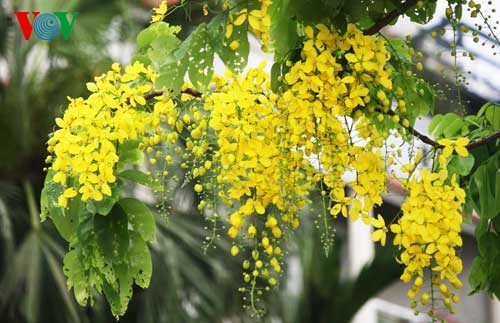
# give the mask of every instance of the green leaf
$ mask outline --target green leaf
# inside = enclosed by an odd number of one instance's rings
[[[207,35],[208,35],[211,47],[215,52],[219,52],[223,46],[225,37],[226,27],[228,20],[227,14],[219,14],[212,19],[208,25]]]
[[[152,24],[148,27],[140,32],[137,37],[137,45],[140,50],[149,47],[157,39],[163,36],[175,36],[180,30],[180,26],[171,26],[165,22],[159,22]]]
[[[63,211],[65,212],[53,212],[51,218],[56,228],[59,233],[66,241],[71,242],[75,239],[79,223],[80,213],[85,212],[84,203],[77,197],[70,200],[68,204],[68,208]]]
[[[159,72],[160,74],[155,83],[158,88],[164,88],[168,89],[173,96],[177,95],[180,91],[184,82],[184,77],[186,73],[187,69],[187,56],[179,60],[172,59],[173,61],[163,65],[160,67]]]
[[[136,199],[132,198],[123,198],[118,203],[126,214],[127,214],[129,223],[132,231],[139,233],[142,238],[146,241],[156,241],[155,232],[156,226],[154,217],[150,209],[142,202]]]
[[[133,279],[130,274],[128,264],[120,263],[116,263],[113,267],[115,271],[116,275],[116,284],[111,284],[108,282],[104,282],[103,287],[104,293],[110,305],[112,313],[117,319],[125,313],[129,302],[132,296],[132,287]]]
[[[484,114],[485,119],[496,129],[500,129],[500,104],[488,102],[482,106],[478,113],[478,116],[483,116]]]
[[[471,198],[480,217],[483,218],[493,218],[500,214],[500,151],[499,151],[480,166],[476,170],[471,177],[469,184],[468,190],[471,194]]]
[[[132,232],[130,235],[131,238],[130,243],[129,257],[130,265],[130,274],[134,277],[135,283],[139,286],[146,289],[149,285],[152,274],[152,261],[150,252],[148,248],[147,244],[139,234]]]
[[[436,119],[436,123],[433,127],[433,131],[430,133],[436,138],[441,138],[448,126],[450,126],[452,123],[460,118],[459,116],[453,113],[447,113],[437,120]]]
[[[411,59],[410,49],[407,43],[403,40],[399,38],[393,38],[389,39],[389,44],[390,48],[394,51],[397,56],[402,62],[408,63],[412,60]]]
[[[297,33],[297,23],[296,19],[290,16],[290,0],[286,0],[282,1],[274,1],[269,10],[269,14],[271,17],[271,26],[270,33],[274,41],[273,45],[275,56],[275,62],[279,62],[285,59],[286,56],[292,51],[299,46],[299,37]]]
[[[90,291],[86,273],[84,264],[80,260],[77,250],[70,250],[65,256],[63,261],[64,267],[64,272],[67,277],[67,282],[68,288],[73,288],[75,297],[78,303],[82,306],[86,306],[88,300],[90,296]]]
[[[124,164],[128,164],[139,165],[144,162],[144,153],[138,148],[140,143],[139,140],[128,140],[119,145],[118,149],[119,163]]]
[[[94,229],[98,245],[107,262],[127,262],[127,256],[129,245],[128,222],[127,215],[118,203],[112,210],[108,216],[96,215],[94,219]]]
[[[469,283],[473,289],[470,294],[477,292],[484,289],[486,284],[487,278],[487,268],[486,264],[484,260],[481,256],[476,256],[473,261],[471,267],[469,277]]]
[[[464,124],[463,120],[460,118],[456,118],[454,121],[449,124],[448,123],[444,129],[443,133],[446,138],[453,138],[461,134],[461,130]]]
[[[152,188],[156,191],[160,191],[159,192],[163,191],[163,186],[158,182],[152,179],[151,176],[145,173],[138,170],[130,169],[122,172],[118,175],[119,177],[130,180],[139,184]]]
[[[188,71],[190,80],[196,89],[204,89],[210,81],[213,74],[213,65],[214,51],[210,43],[207,25],[202,22],[191,35],[190,45],[188,53]]]
[[[441,122],[444,116],[440,114],[434,115],[429,125],[428,129],[429,133],[433,134],[434,132],[434,131],[439,124],[441,124]]]
[[[463,157],[458,155],[455,155],[451,156],[448,166],[448,169],[451,174],[457,174],[461,176],[467,176],[470,172],[472,169],[474,165],[474,157],[471,153],[467,157]]]
[[[51,217],[55,215],[62,215],[62,209],[58,205],[58,200],[59,196],[63,193],[63,189],[62,185],[53,182],[52,179],[55,174],[55,171],[49,171],[45,179],[43,190],[42,188],[40,203],[41,213],[40,217],[43,222],[47,217]]]
[[[233,27],[233,31],[231,37],[228,39],[224,38],[223,45],[217,52],[217,53],[228,69],[235,72],[241,72],[246,67],[249,53],[250,49],[248,38],[248,30],[247,21],[241,25]],[[230,49],[230,44],[234,42],[238,44],[238,48],[234,50]]]

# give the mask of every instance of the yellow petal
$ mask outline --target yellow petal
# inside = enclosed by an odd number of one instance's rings
[[[345,56],[346,60],[349,62],[358,62],[358,58],[353,54],[351,53],[347,53]]]
[[[390,229],[392,232],[398,234],[396,233],[401,233],[401,229],[400,225],[396,224],[392,224],[391,226],[390,224]]]
[[[385,234],[382,230],[377,230],[373,232],[371,239],[375,242],[380,241]]]
[[[259,202],[261,201],[255,201],[254,205],[256,213],[260,214],[264,214],[265,213],[265,209],[261,203]]]
[[[453,147],[449,146],[445,146],[442,153],[442,156],[445,158],[450,157],[453,152]]]
[[[97,92],[98,90],[98,88],[96,84],[92,82],[87,82],[86,85],[87,89],[91,92]]]
[[[443,146],[451,146],[453,143],[453,141],[449,139],[443,138],[445,139],[442,139],[438,140],[438,143]]]
[[[458,146],[467,146],[465,145],[469,144],[470,140],[468,138],[464,137],[459,137],[461,138],[457,138],[455,144]]]
[[[457,146],[456,145],[455,150],[457,153],[459,155],[463,157],[467,157],[468,156],[468,152],[466,148],[462,146]]]
[[[66,198],[71,198],[76,196],[77,195],[77,191],[73,188],[69,188],[64,191],[63,196]]]
[[[231,36],[233,32],[233,26],[232,24],[228,24],[226,27],[226,29],[225,38],[229,39]]]
[[[247,15],[245,14],[243,14],[239,16],[234,20],[233,24],[236,26],[238,26],[242,25],[245,21],[247,17]]]

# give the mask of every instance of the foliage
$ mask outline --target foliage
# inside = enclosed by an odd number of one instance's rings
[[[221,231],[233,240],[231,255],[244,254],[241,292],[252,315],[264,315],[260,305],[269,289],[280,285],[286,250],[285,239],[304,222],[300,211],[311,204],[311,195],[320,194],[318,233],[327,255],[332,248],[335,218],[340,214],[352,221],[361,220],[375,228],[372,238],[384,247],[389,230],[396,234],[394,244],[400,247],[398,258],[405,267],[401,280],[414,285],[408,292],[412,307],[419,306],[414,299],[424,288],[419,304],[431,304],[429,314],[437,321],[435,310],[442,302],[452,313],[459,299],[450,289],[463,285],[456,276],[463,270],[459,252],[463,208],[476,211],[481,219],[476,232],[481,255],[472,267],[471,282],[476,290],[485,289],[498,296],[498,209],[498,110],[495,104],[487,104],[476,116],[438,115],[431,125],[434,140],[412,128],[417,117],[433,113],[435,93],[429,85],[412,71],[421,69],[421,63],[414,64],[411,48],[402,40],[385,38],[378,30],[405,14],[417,23],[427,23],[434,13],[437,1],[289,1],[254,0],[218,2],[203,5],[204,15],[214,14],[200,23],[184,41],[179,38],[180,28],[162,21],[169,10],[164,3],[155,12],[151,24],[137,36],[138,53],[125,69],[114,63],[111,70],[87,84],[90,96],[71,100],[63,116],[55,120],[58,127],[48,141],[48,173],[42,197],[42,218],[50,217],[71,248],[65,257],[65,272],[80,304],[92,303],[94,290],[105,295],[115,316],[123,315],[131,298],[133,283],[146,289],[151,275],[150,251],[145,243],[154,240],[154,223],[149,209],[136,199],[121,197],[122,182],[133,181],[153,188],[164,202],[171,198],[168,186],[174,166],[186,170],[184,185],[190,184],[199,198],[198,208],[211,223],[206,247],[216,243]],[[370,210],[380,205],[389,180],[386,168],[398,164],[398,150],[384,149],[388,138],[394,134],[402,142],[412,142],[416,137],[432,147],[433,167],[416,170],[422,159],[422,152],[407,151],[411,162],[400,166],[405,175],[394,175],[409,192],[401,213],[388,228],[382,216],[369,217]],[[248,31],[260,38],[264,50],[274,50],[276,57],[269,76],[262,65],[245,71],[249,50]],[[454,26],[461,19],[462,1],[448,0],[447,16]],[[228,68],[224,76],[214,75],[213,63],[216,53]],[[134,169],[146,153],[154,170],[146,173]],[[350,185],[355,195],[346,196],[344,186]],[[472,16],[481,11],[471,0]],[[180,6],[189,7],[192,1],[183,1]],[[487,159],[489,148],[497,153]],[[356,174],[347,181],[345,174]]]

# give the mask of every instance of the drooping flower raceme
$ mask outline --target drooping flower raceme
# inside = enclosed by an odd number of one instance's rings
[[[65,191],[59,198],[60,207],[66,207],[69,199],[80,193],[82,201],[92,200],[99,201],[112,194],[111,185],[116,181],[115,166],[119,159],[117,152],[117,146],[127,140],[136,139],[142,139],[156,134],[154,129],[158,126],[162,117],[162,111],[157,109],[151,112],[145,109],[146,102],[144,95],[151,91],[156,76],[154,72],[139,62],[127,67],[122,75],[119,64],[113,64],[112,70],[101,76],[96,78],[94,82],[87,83],[87,88],[92,94],[86,99],[81,98],[70,99],[70,103],[63,117],[55,119],[59,129],[54,132],[48,142],[48,151],[53,155],[51,169],[54,173],[53,181],[62,185]],[[133,84],[139,82],[139,87]]]

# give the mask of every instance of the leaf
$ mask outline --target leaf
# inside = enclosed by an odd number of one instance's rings
[[[441,138],[443,134],[447,127],[451,124],[456,120],[460,118],[459,116],[453,113],[447,113],[440,118],[439,121],[435,121],[438,123],[433,127],[433,131],[430,133],[436,138]]]
[[[241,72],[246,66],[249,53],[250,49],[248,38],[248,28],[246,23],[242,24],[242,25],[233,27],[233,33],[229,39],[224,38],[223,46],[217,50],[217,53],[228,69],[235,72]],[[238,43],[238,47],[234,50],[230,48],[230,44],[234,42]]]
[[[429,125],[428,129],[429,133],[431,133],[432,134],[436,128],[441,122],[444,116],[440,114],[436,114],[438,115],[434,115]]]
[[[129,256],[130,268],[130,272],[135,281],[137,285],[143,288],[148,288],[152,274],[152,261],[150,252],[146,243],[141,235],[134,232],[130,234],[131,239],[130,242]]]
[[[391,48],[392,48],[399,59],[400,60],[408,64],[411,60],[410,48],[406,42],[399,38],[392,38],[388,40],[390,47]]]
[[[207,25],[202,22],[192,34],[188,54],[188,71],[190,79],[195,88],[203,89],[210,81],[213,74],[213,65],[214,51],[210,43]]]
[[[77,229],[78,229],[80,213],[83,212],[87,212],[84,208],[84,204],[78,197],[70,200],[68,207],[63,213],[61,208],[61,212],[53,212],[51,218],[56,228],[59,233],[66,241],[71,242],[76,238]]]
[[[468,190],[471,194],[471,198],[478,213],[481,218],[494,218],[500,214],[500,151],[499,151],[480,166],[476,170],[470,178]]]
[[[213,18],[207,26],[207,34],[209,38],[210,44],[214,52],[219,52],[224,44],[224,40],[228,18],[226,14],[219,14]]]
[[[86,306],[88,300],[90,296],[90,291],[89,287],[87,283],[87,277],[85,271],[85,266],[81,262],[77,250],[71,250],[65,255],[63,263],[64,265],[64,272],[67,277],[67,282],[68,288],[73,288],[75,297],[78,303],[82,306]]]
[[[103,287],[104,293],[110,305],[112,313],[117,319],[125,313],[129,302],[132,296],[132,288],[133,280],[129,272],[128,264],[114,263],[114,269],[116,273],[116,284],[113,285],[108,282],[104,282]]]
[[[180,31],[180,27],[176,26],[171,26],[165,22],[158,22],[151,25],[145,29],[140,32],[137,37],[137,45],[140,50],[149,47],[157,39],[163,36],[175,36]]]
[[[476,256],[473,261],[471,267],[469,277],[469,283],[473,289],[469,295],[479,291],[485,288],[486,283],[487,279],[487,267],[484,260],[481,256]]]
[[[296,48],[298,47],[299,37],[297,33],[297,20],[290,16],[290,0],[286,0],[282,1],[273,1],[269,10],[269,14],[271,17],[271,24],[270,33],[274,41],[273,46],[275,54],[275,62],[279,62],[285,59],[288,54]]]
[[[464,123],[461,118],[455,118],[454,121],[446,125],[446,129],[445,127],[443,133],[446,138],[452,138],[457,136],[461,134],[461,130],[464,124]]]
[[[153,180],[150,175],[147,174],[138,170],[131,169],[121,172],[118,176],[120,177],[137,183],[154,189],[155,191],[159,191],[159,192],[163,191],[163,187],[160,183]]]
[[[51,217],[55,215],[62,215],[62,209],[58,205],[58,200],[59,196],[63,193],[63,187],[59,184],[52,181],[53,176],[55,175],[55,171],[49,171],[46,177],[44,182],[44,186],[41,193],[40,206],[41,212],[40,217],[43,222],[47,217]]]
[[[449,172],[452,174],[457,174],[461,176],[466,176],[469,174],[472,169],[474,165],[474,157],[471,153],[467,157],[463,157],[458,155],[452,155],[449,162],[448,167]]]
[[[96,215],[94,219],[94,229],[98,245],[107,262],[127,262],[127,255],[129,246],[128,223],[127,215],[118,203],[113,208],[111,212],[108,216]]]
[[[154,217],[150,209],[142,202],[136,199],[132,198],[123,198],[118,203],[121,207],[128,217],[129,225],[131,226],[131,230],[140,234],[142,238],[146,241],[156,241],[155,232],[156,226]]]
[[[484,114],[485,119],[496,129],[500,129],[500,104],[488,102],[482,106],[478,113],[478,116],[483,116]]]
[[[142,164],[144,160],[144,153],[138,148],[140,143],[138,140],[128,140],[119,145],[118,149],[119,163],[125,164],[129,164],[138,165]]]
[[[180,91],[184,82],[184,77],[186,73],[187,69],[187,58],[185,57],[179,60],[171,59],[174,61],[162,65],[159,69],[159,76],[155,84],[157,88],[165,88],[169,90],[172,96],[177,95]]]

